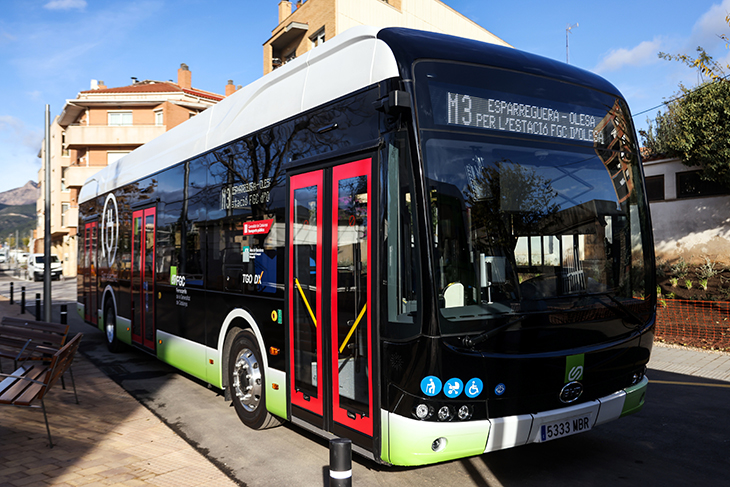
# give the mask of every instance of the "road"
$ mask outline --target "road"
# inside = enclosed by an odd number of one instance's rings
[[[639,413],[596,428],[592,431],[541,445],[531,445],[426,467],[412,468],[383,467],[355,455],[353,469],[354,485],[409,486],[440,485],[539,486],[591,485],[602,486],[629,485],[717,485],[726,484],[730,459],[730,384],[649,369],[650,384],[645,408]],[[82,322],[70,305],[69,314],[72,330],[86,333],[80,350],[131,394],[242,485],[253,486],[291,485],[310,486],[327,486],[328,445],[326,441],[289,424],[265,431],[252,431],[240,423],[233,409],[217,391],[140,351],[129,349],[116,355],[106,350],[101,332]],[[75,280],[53,283],[54,299],[59,302],[75,292]],[[7,295],[9,278],[0,276],[0,293]]]

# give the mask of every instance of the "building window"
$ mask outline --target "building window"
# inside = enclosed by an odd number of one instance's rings
[[[692,171],[690,172],[681,172],[676,174],[677,198],[683,198],[702,197],[720,195],[726,195],[730,194],[730,190],[722,184],[711,181],[705,181],[700,178],[702,171]]]
[[[61,178],[61,191],[64,192],[69,192],[69,189],[66,183],[66,167],[62,167]]]
[[[159,111],[155,111],[155,125],[160,126],[164,125],[163,124],[163,111],[161,110],[157,110]]]
[[[108,126],[129,126],[133,125],[132,115],[132,111],[108,111]]]
[[[325,30],[326,29],[322,28],[313,35],[310,39],[312,43],[312,47],[316,47],[324,43],[325,41]]]
[[[62,154],[61,153],[62,157],[69,157],[69,150],[66,141],[66,135],[65,131],[62,131],[61,134]]]
[[[128,151],[108,151],[107,154],[107,165],[110,165],[129,153]]]
[[[664,180],[664,175],[645,177],[646,189],[647,197],[649,201],[665,201]]]
[[[70,203],[61,203],[61,226],[64,227],[68,226],[67,223],[67,213],[70,207]]]

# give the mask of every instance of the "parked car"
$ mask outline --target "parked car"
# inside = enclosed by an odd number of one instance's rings
[[[34,281],[40,280],[43,278],[45,270],[45,254],[32,254],[28,257],[27,272],[28,278]],[[51,263],[50,270],[52,279],[60,279],[62,275],[62,264],[57,255],[53,254],[51,256]]]

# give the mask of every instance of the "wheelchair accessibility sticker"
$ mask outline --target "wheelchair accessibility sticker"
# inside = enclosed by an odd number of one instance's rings
[[[478,378],[473,378],[468,381],[466,387],[465,394],[470,398],[475,398],[481,393],[483,389],[483,385],[482,381]]]

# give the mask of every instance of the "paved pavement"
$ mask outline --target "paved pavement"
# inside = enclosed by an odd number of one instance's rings
[[[63,486],[107,486],[111,485],[134,486],[234,486],[238,484],[229,477],[102,372],[82,355],[78,353],[72,369],[80,403],[75,403],[73,391],[68,379],[66,391],[57,383],[45,399],[54,447],[49,450],[42,410],[4,406],[0,408],[0,487]],[[0,316],[21,316],[19,306],[11,306],[7,298],[0,296]],[[12,372],[12,362],[6,360],[2,363],[5,374]],[[25,313],[25,317],[33,319],[32,315]]]
[[[47,438],[41,410],[5,407],[0,408],[0,486],[95,486],[99,485],[212,486],[238,485],[229,476],[179,436],[150,411],[138,402],[82,355],[78,354],[73,368],[80,404],[75,404],[73,391],[56,386],[46,398],[49,421],[55,445],[53,449],[47,448]],[[656,344],[648,368],[730,382],[730,354],[692,350]],[[10,305],[6,297],[0,295],[0,316],[19,316],[19,307]],[[13,365],[6,360],[3,364],[6,374]]]

